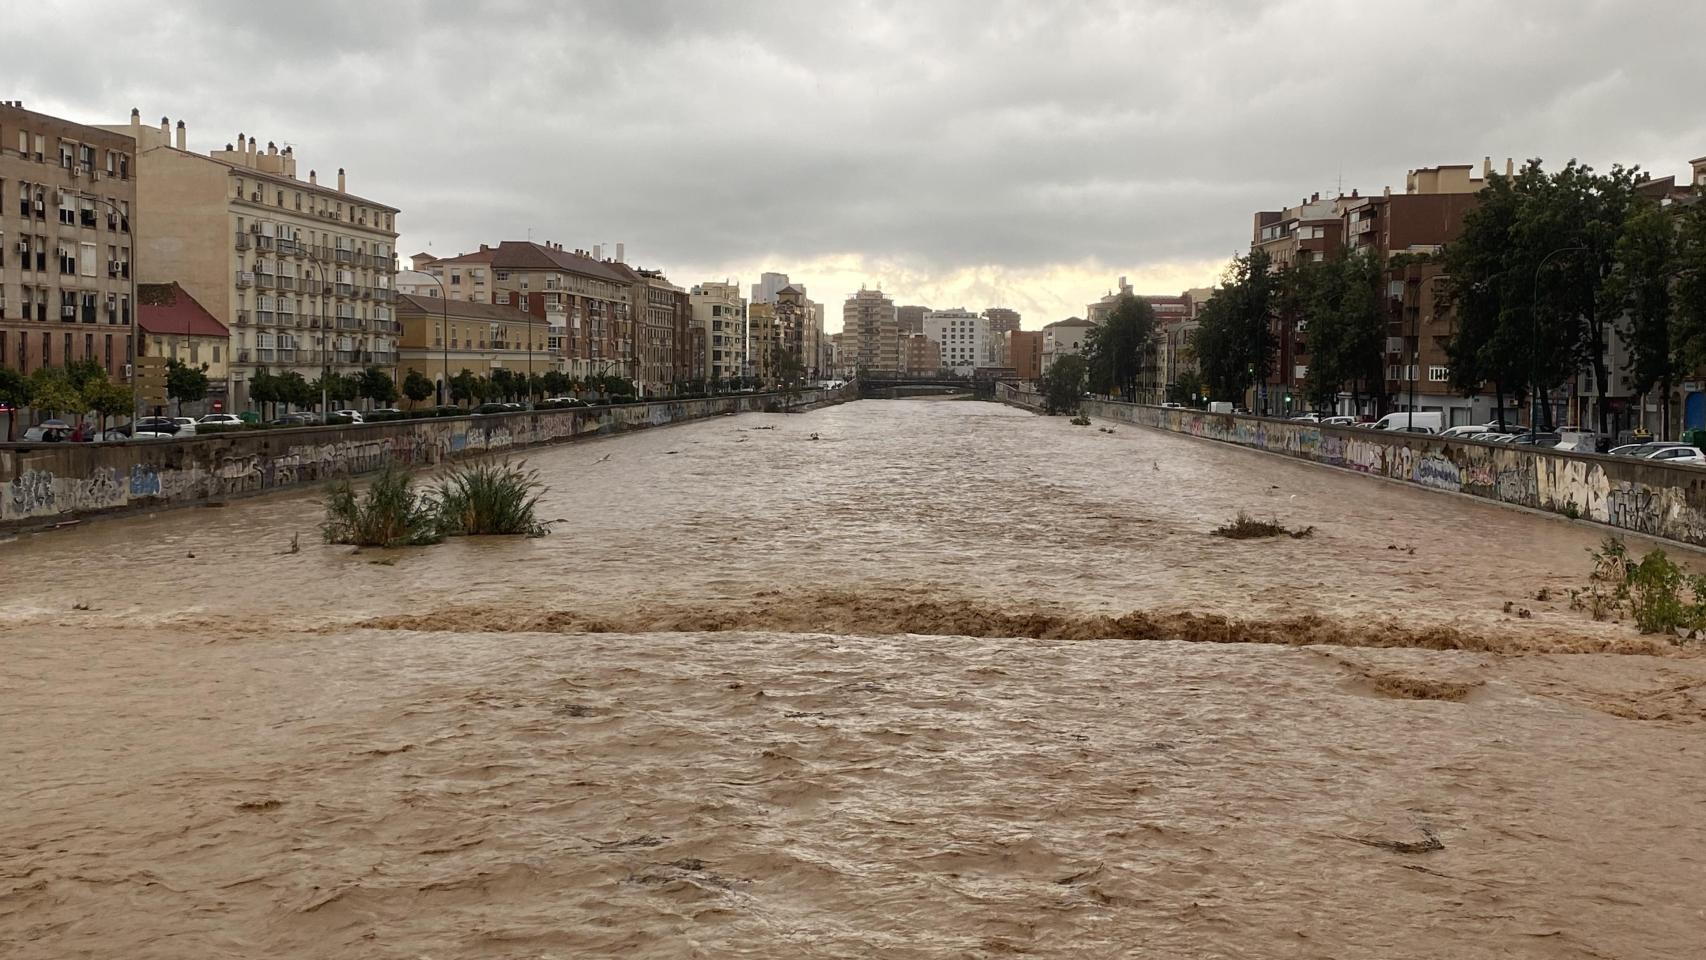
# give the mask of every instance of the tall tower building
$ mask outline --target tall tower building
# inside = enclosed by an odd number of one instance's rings
[[[847,362],[856,369],[882,373],[893,373],[899,370],[899,343],[897,313],[894,302],[879,290],[862,289],[844,302],[843,345],[850,355]]]

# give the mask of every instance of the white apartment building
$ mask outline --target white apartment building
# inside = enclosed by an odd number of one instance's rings
[[[693,327],[703,333],[705,344],[705,365],[698,375],[708,380],[715,379],[725,382],[744,375],[747,352],[747,306],[741,297],[738,284],[730,282],[707,282],[692,286],[690,293]]]
[[[971,375],[978,366],[987,365],[992,347],[989,319],[979,314],[958,307],[949,309],[927,311],[924,316],[923,324],[924,335],[940,345],[942,365],[961,375]]]
[[[1041,372],[1046,376],[1056,357],[1082,353],[1088,334],[1097,324],[1078,318],[1070,318],[1046,325],[1043,330],[1044,338],[1041,360]]]

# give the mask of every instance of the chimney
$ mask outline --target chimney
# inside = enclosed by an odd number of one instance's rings
[[[1390,198],[1392,194],[1390,185],[1386,185],[1383,190],[1383,197]]]
[[[167,117],[163,116],[160,122],[160,132],[164,140],[169,144],[171,135],[170,121]]]
[[[246,162],[248,166],[255,167],[256,147],[256,139],[252,136],[248,138],[246,146]]]
[[[490,248],[488,244],[482,243],[479,246],[479,251],[483,253],[489,252]]]
[[[130,119],[130,123],[132,130],[131,135],[133,140],[139,140],[140,124],[140,113],[138,108],[133,107]]]
[[[346,176],[344,168],[339,168],[338,173],[337,190],[341,193],[346,192]]]
[[[176,124],[175,148],[181,151],[186,149],[187,137],[186,124],[181,120]]]
[[[1492,171],[1491,159],[1490,156],[1484,156],[1483,165],[1483,179],[1487,178],[1491,175]]]
[[[275,142],[269,141],[267,145],[267,156],[276,156],[278,152]]]
[[[619,242],[616,245],[616,253],[615,258],[617,263],[625,263],[625,243]]]
[[[309,173],[309,179],[308,181],[310,185],[317,185],[317,173],[315,170],[311,169]]]
[[[1310,202],[1318,202],[1320,197],[1319,191],[1312,193],[1310,198]]]
[[[1505,174],[1508,178],[1514,176],[1514,163],[1512,158],[1507,158]]]
[[[1359,193],[1357,188],[1353,188],[1351,195],[1352,199],[1358,198]]]

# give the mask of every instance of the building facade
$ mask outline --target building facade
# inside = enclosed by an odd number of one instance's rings
[[[134,141],[127,136],[26,110],[16,102],[0,103],[0,365],[26,373],[89,358],[100,364],[113,380],[127,380],[133,349],[133,281],[137,279],[133,259],[137,185]]]
[[[342,168],[334,184],[319,184],[315,170],[299,180],[293,148],[257,147],[255,137],[244,137],[204,156],[188,151],[183,122],[173,132],[164,118],[158,129],[143,125],[134,110],[129,125],[104,128],[133,139],[137,151],[138,214],[145,227],[138,259],[144,281],[176,282],[232,331],[229,393],[232,410],[249,406],[247,384],[258,371],[297,372],[312,381],[327,372],[353,376],[369,365],[395,371],[397,326],[393,312],[397,208],[349,193]]]
[[[928,312],[924,319],[924,335],[939,344],[942,365],[962,376],[970,376],[977,367],[992,365],[991,333],[989,320],[985,316],[958,307]]]
[[[900,373],[909,376],[932,376],[938,374],[944,365],[939,342],[924,334],[908,334],[900,337]]]
[[[694,286],[690,296],[694,330],[704,341],[699,378],[725,383],[745,375],[747,328],[747,305],[740,295],[738,284],[730,282],[705,282]]]
[[[545,244],[528,241],[503,241],[495,247],[482,244],[479,250],[456,257],[422,263],[416,268],[444,280],[447,288],[475,290],[475,270],[489,271],[489,298],[495,305],[510,306],[546,320],[549,330],[549,347],[563,371],[580,381],[593,376],[618,375],[638,380],[639,373],[634,314],[635,274],[611,261],[602,260],[583,250],[565,250],[561,244]]]
[[[990,352],[987,362],[999,366],[1010,366],[1009,359],[1005,352],[1008,344],[1007,333],[1020,330],[1021,315],[1017,310],[1001,307],[989,307],[984,312],[984,317],[988,321]]]
[[[207,398],[186,406],[178,404],[178,412],[193,415],[226,409],[228,402],[226,394],[230,359],[230,331],[177,283],[138,285],[138,325],[141,337],[141,355],[174,359],[187,366],[204,371],[209,381]]]
[[[855,370],[867,370],[878,373],[896,373],[899,369],[899,343],[896,308],[893,301],[878,290],[862,289],[844,302],[843,317],[843,345],[845,356],[843,364],[850,363]]]
[[[1042,375],[1042,355],[1044,336],[1042,331],[1010,330],[1004,336],[1004,366],[1010,367],[1014,371],[1014,375],[1024,380],[1038,380]]]
[[[1089,331],[1097,325],[1082,318],[1070,318],[1046,325],[1042,330],[1043,344],[1040,365],[1042,374],[1047,375],[1054,361],[1063,356],[1081,354]]]
[[[485,378],[498,368],[524,375],[543,373],[550,369],[549,324],[544,318],[512,307],[467,300],[404,294],[397,299],[397,312],[401,325],[398,380],[400,385],[410,371],[417,371],[435,383],[435,403],[450,403],[446,383],[464,370]]]
[[[924,333],[923,321],[926,314],[930,312],[930,308],[926,306],[914,305],[905,305],[897,307],[896,311],[898,335],[903,336]]]

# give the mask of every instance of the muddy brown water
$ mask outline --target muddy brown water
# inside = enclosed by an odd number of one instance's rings
[[[320,545],[312,492],[98,523],[0,545],[7,571],[0,627],[0,957],[1382,957],[1700,957],[1706,936],[1706,662],[1548,599],[1585,580],[1596,529],[1166,434],[1121,427],[1110,434],[979,402],[865,401],[806,414],[733,417],[529,453],[551,485],[543,513],[566,521],[543,540],[483,540],[386,553]],[[1305,540],[1226,541],[1208,534],[1240,510],[1317,531]]]

